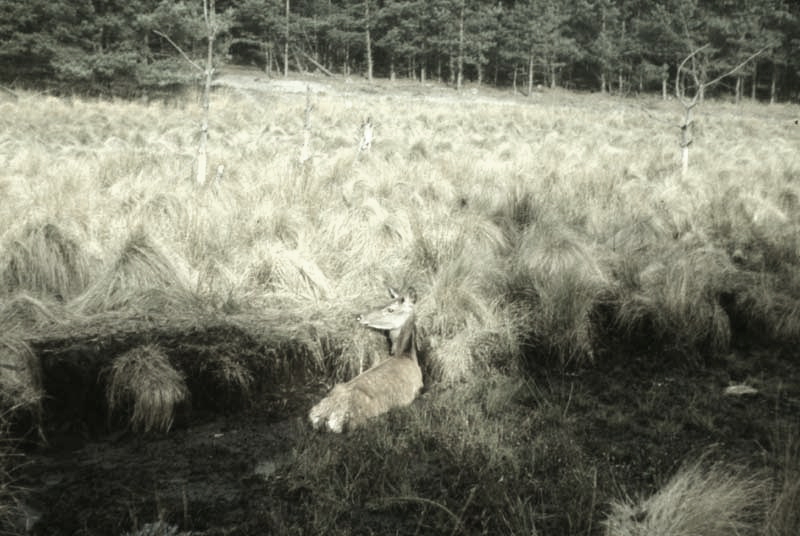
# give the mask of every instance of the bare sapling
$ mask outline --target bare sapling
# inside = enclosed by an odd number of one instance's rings
[[[361,124],[361,136],[359,144],[358,153],[366,152],[370,152],[374,134],[374,126],[370,117],[367,117]]]
[[[390,357],[345,383],[337,384],[328,395],[310,410],[309,418],[314,429],[325,429],[337,433],[360,426],[369,419],[383,414],[394,408],[409,406],[414,401],[423,385],[421,369],[418,362],[415,317],[416,294],[412,289],[402,296],[390,289],[393,301],[358,318],[362,326],[387,332],[391,346]]]
[[[707,89],[723,79],[736,73],[751,61],[765,51],[769,47],[764,47],[747,58],[732,69],[710,81],[703,82],[698,72],[698,68],[695,61],[698,54],[711,46],[707,44],[690,53],[680,64],[676,72],[675,89],[676,98],[682,105],[684,109],[684,117],[681,126],[681,138],[680,142],[681,152],[681,171],[683,177],[688,173],[689,153],[689,147],[693,141],[693,110],[698,104]],[[687,70],[694,84],[694,95],[689,99],[684,81]],[[691,62],[691,68],[687,69],[686,65]]]
[[[311,118],[314,107],[311,98],[311,90],[310,85],[307,85],[306,90],[306,104],[304,112],[303,140],[303,144],[301,148],[299,159],[300,164],[304,164],[312,158],[312,154],[310,145],[311,135]]]
[[[196,181],[201,187],[206,183],[207,169],[207,144],[209,125],[210,95],[211,84],[214,71],[213,66],[213,49],[215,40],[220,28],[217,20],[215,8],[215,0],[203,0],[203,8],[207,42],[207,52],[205,68],[193,60],[165,33],[155,30],[154,32],[168,41],[184,58],[192,67],[204,74],[204,87],[202,105],[203,110],[197,160]]]

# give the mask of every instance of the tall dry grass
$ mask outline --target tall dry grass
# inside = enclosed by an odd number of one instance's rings
[[[794,112],[790,106],[704,104],[697,114],[702,129],[693,147],[690,174],[681,177],[674,130],[680,114],[670,103],[627,101],[598,97],[543,96],[540,101],[454,97],[416,101],[410,114],[403,99],[335,91],[315,95],[310,160],[299,166],[305,96],[218,90],[212,97],[210,166],[225,165],[223,181],[200,190],[191,183],[197,110],[192,96],[165,103],[112,102],[27,95],[1,105],[0,191],[6,201],[0,215],[3,292],[56,296],[80,314],[119,308],[131,289],[148,286],[185,297],[164,298],[164,302],[228,308],[277,306],[323,329],[316,336],[319,347],[346,348],[357,329],[345,320],[382,295],[383,284],[414,285],[421,293],[419,326],[431,343],[430,358],[437,378],[463,379],[493,360],[487,340],[508,360],[520,359],[520,343],[568,363],[591,359],[604,333],[595,313],[599,307],[612,307],[621,333],[656,332],[661,339],[704,351],[725,351],[731,339],[730,316],[772,326],[772,338],[786,342],[800,339],[798,263],[798,133],[786,119]],[[375,119],[376,135],[371,153],[357,155],[358,125],[365,114]],[[336,356],[341,372],[363,366],[364,354],[358,351]]]

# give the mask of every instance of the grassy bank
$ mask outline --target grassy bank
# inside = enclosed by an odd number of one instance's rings
[[[800,132],[793,122],[797,107],[705,102],[699,110],[688,175],[680,176],[678,160],[679,108],[675,103],[556,93],[530,99],[447,94],[365,93],[344,86],[312,96],[311,158],[301,163],[305,95],[218,90],[212,98],[210,166],[225,166],[222,179],[200,189],[192,182],[199,106],[194,95],[159,104],[28,96],[0,103],[0,358],[0,379],[20,422],[46,429],[65,420],[94,430],[108,425],[167,430],[188,407],[239,408],[279,386],[346,379],[383,356],[382,343],[354,326],[354,315],[383,300],[385,284],[416,287],[428,392],[420,403],[345,438],[324,438],[300,429],[296,456],[265,489],[284,510],[261,510],[277,529],[352,531],[355,512],[364,514],[357,531],[377,531],[384,514],[408,519],[403,532],[425,531],[586,534],[604,527],[613,534],[640,534],[649,523],[684,527],[668,510],[719,490],[719,529],[789,534],[799,526],[790,512],[800,499],[788,476],[798,472],[796,435],[797,377],[788,372],[785,386],[762,374],[797,369],[796,345],[800,337]],[[727,382],[755,384],[761,397],[750,415],[746,404],[718,416]],[[732,472],[713,463],[690,465],[706,446],[719,441],[728,445],[714,456],[748,468]],[[371,152],[358,154],[359,124],[368,115],[377,125]],[[757,513],[743,504],[751,498],[728,490],[752,488],[755,478],[768,498]],[[743,440],[734,423],[744,415],[752,432]],[[751,446],[769,437],[774,439],[759,460]],[[279,497],[296,497],[299,507],[281,503]],[[690,375],[704,379],[679,389]],[[688,459],[684,474],[675,463]]]

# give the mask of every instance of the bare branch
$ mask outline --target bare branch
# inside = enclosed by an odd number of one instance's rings
[[[703,87],[707,87],[711,86],[715,84],[724,78],[732,75],[736,73],[748,63],[755,58],[760,55],[769,48],[769,46],[765,46],[747,58],[731,70],[724,74],[709,82],[703,84]]]
[[[190,58],[169,36],[157,30],[153,30],[154,33],[167,40],[184,58],[191,66],[202,72],[205,70],[201,66]]]
[[[681,63],[678,67],[676,74],[676,79],[675,88],[676,96],[685,107],[693,107],[696,103],[698,98],[700,86],[698,78],[696,74],[696,70],[694,67],[691,71],[693,78],[698,89],[691,101],[686,101],[684,97],[682,96],[681,91],[680,77],[686,63],[691,60],[698,54],[711,45],[707,44],[690,53]]]
[[[0,85],[0,92],[4,93],[10,96],[13,100],[17,100],[18,96],[14,91],[7,87]]]

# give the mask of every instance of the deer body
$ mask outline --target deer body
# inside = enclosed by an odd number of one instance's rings
[[[386,306],[366,314],[360,318],[361,324],[374,329],[388,331],[391,344],[391,356],[349,381],[336,385],[324,399],[311,409],[309,418],[315,429],[322,427],[337,433],[357,427],[370,418],[383,414],[394,408],[407,406],[411,404],[423,386],[422,375],[418,362],[414,308],[415,296],[412,291],[402,297],[393,292],[395,300]]]

